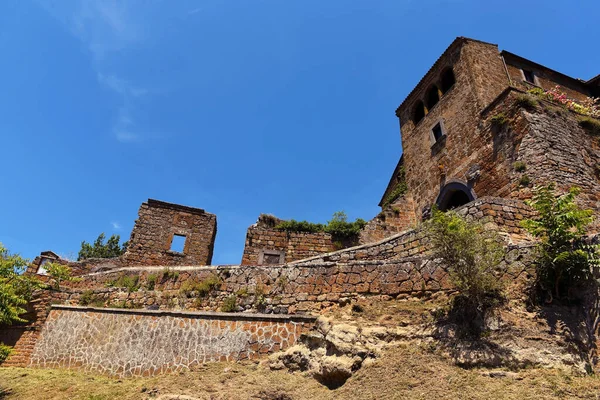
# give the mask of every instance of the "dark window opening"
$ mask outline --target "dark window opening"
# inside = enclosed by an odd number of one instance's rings
[[[438,142],[443,136],[444,135],[441,123],[438,122],[432,129],[433,136],[434,140],[434,142]]]
[[[524,69],[522,70],[526,81],[530,83],[535,84],[535,75],[533,71]]]
[[[424,118],[425,114],[425,110],[423,102],[419,101],[415,107],[413,119],[414,123],[416,124],[422,120]]]
[[[445,70],[442,76],[441,80],[442,92],[445,93],[454,85],[455,81],[455,77],[452,69],[450,68],[446,70]]]
[[[439,99],[439,94],[438,89],[436,86],[432,86],[429,90],[427,96],[427,105],[428,109],[431,109],[434,105],[438,103]]]
[[[186,237],[185,235],[174,234],[172,239],[171,246],[170,250],[174,252],[180,253],[184,253],[184,249],[185,245]]]

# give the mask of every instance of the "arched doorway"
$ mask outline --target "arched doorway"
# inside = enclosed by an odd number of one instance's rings
[[[452,182],[445,185],[441,190],[436,202],[438,209],[442,211],[445,211],[457,208],[476,199],[476,196],[474,191],[466,185],[460,182]]]

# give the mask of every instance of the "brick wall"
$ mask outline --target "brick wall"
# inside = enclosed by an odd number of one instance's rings
[[[390,236],[404,231],[408,229],[416,227],[418,221],[414,212],[414,203],[410,194],[399,197],[393,204],[385,208],[375,217],[367,223],[360,233],[359,243],[363,244],[376,242]]]
[[[135,376],[148,376],[168,372],[178,372],[195,368],[206,362],[252,359],[293,346],[301,334],[307,332],[316,318],[300,316],[251,315],[235,315],[220,313],[203,313],[97,309],[76,307],[54,306],[47,319],[29,363],[31,367],[81,369],[120,377]]]
[[[125,265],[207,265],[211,263],[216,232],[216,216],[199,209],[162,202],[151,199],[141,205],[139,212],[139,217],[134,226],[126,253],[122,256],[122,260]],[[171,245],[175,234],[185,236],[185,245],[182,253],[171,251]]]
[[[300,232],[289,232],[273,229],[281,220],[272,216],[263,214],[259,217],[258,222],[248,229],[241,264],[246,265],[275,265],[293,261],[336,250],[337,246],[349,247],[344,243],[338,243],[330,234],[323,232],[312,233]]]

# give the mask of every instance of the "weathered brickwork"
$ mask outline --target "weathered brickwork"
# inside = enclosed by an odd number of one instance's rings
[[[275,265],[302,259],[316,255],[333,251],[340,247],[349,247],[337,242],[329,233],[321,232],[312,233],[300,232],[289,232],[273,229],[282,220],[269,215],[261,215],[256,224],[248,228],[241,265]]]
[[[574,79],[507,52],[499,52],[496,45],[459,37],[447,49],[395,112],[400,119],[403,153],[402,157],[409,194],[415,202],[404,206],[408,213],[411,207],[417,220],[427,218],[431,206],[435,204],[442,208],[452,208],[478,197],[491,196],[524,199],[530,197],[532,184],[556,181],[562,191],[572,184],[582,187],[586,205],[598,211],[597,195],[599,154],[597,141],[577,125],[579,116],[564,109],[557,114],[556,105],[544,101],[534,110],[527,110],[517,104],[518,97],[524,95],[524,91],[538,85],[547,90],[559,84],[569,97],[580,100],[596,92],[597,88],[590,83]],[[444,74],[451,69],[456,83],[449,87],[444,86]],[[502,114],[509,120],[502,126],[492,124],[490,119]],[[526,82],[522,70],[534,71],[535,85]],[[526,172],[514,170],[515,161],[522,161],[528,166]],[[396,183],[393,177],[385,192],[390,193]]]
[[[73,368],[121,377],[134,376],[149,376],[162,373],[193,369],[207,362],[253,359],[294,345],[298,337],[309,330],[314,321],[312,317],[255,315],[251,316],[234,316],[222,313],[196,313],[95,309],[56,306],[50,313],[33,352],[29,365],[33,367],[52,368]]]
[[[140,207],[139,216],[131,235],[126,253],[122,257],[122,262],[126,265],[132,266],[137,265],[210,265],[212,259],[214,243],[217,228],[216,221],[216,216],[199,209],[162,202],[150,199]],[[182,252],[171,251],[171,246],[175,235],[185,236],[185,244]]]
[[[418,222],[414,213],[414,203],[411,196],[407,194],[400,197],[389,206],[384,208],[376,217],[369,221],[361,231],[359,242],[362,244],[373,243],[400,232],[416,227]]]

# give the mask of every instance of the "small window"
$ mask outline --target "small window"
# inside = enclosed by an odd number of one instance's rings
[[[432,86],[429,90],[427,94],[427,106],[429,110],[438,103],[439,99],[439,92],[437,87],[436,86]]]
[[[535,79],[535,75],[533,71],[524,69],[522,70],[525,81],[530,82],[528,83],[536,84]]]
[[[180,253],[184,253],[184,249],[185,245],[186,237],[185,235],[174,234],[172,239],[171,248],[170,250],[174,252]]]
[[[452,68],[447,68],[442,75],[441,81],[442,91],[444,94],[454,85],[455,81],[455,77]]]
[[[37,273],[37,274],[42,275],[48,275],[45,265],[51,262],[51,260],[47,258],[42,258],[42,259],[38,268]]]
[[[435,143],[436,143],[441,140],[444,135],[443,127],[442,126],[441,122],[438,122],[432,129],[432,138],[434,142]]]
[[[416,105],[414,111],[413,117],[413,121],[415,125],[421,121],[424,118],[425,114],[425,110],[424,105],[422,101],[419,101]]]

